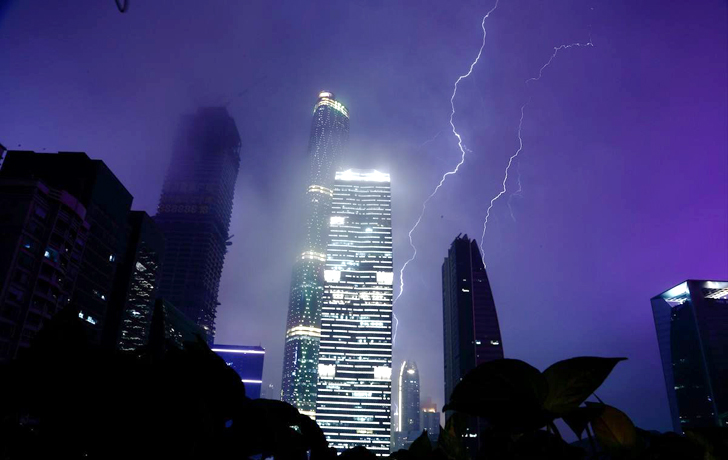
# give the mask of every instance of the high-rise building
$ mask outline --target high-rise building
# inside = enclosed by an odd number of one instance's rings
[[[0,178],[0,361],[16,358],[18,350],[29,346],[31,340],[42,326],[47,321],[71,301],[88,236],[90,226],[86,218],[86,209],[77,199],[66,192],[53,189],[36,180]],[[86,321],[96,321],[93,317],[85,316]]]
[[[283,400],[294,405],[303,413],[314,416],[316,406],[317,370],[321,321],[321,309],[324,286],[323,272],[326,259],[326,247],[328,235],[328,227],[336,167],[348,141],[349,127],[349,114],[347,108],[336,99],[332,93],[324,91],[320,93],[314,108],[308,151],[310,168],[305,210],[306,216],[304,241],[302,250],[294,264],[291,283],[286,331],[281,395]]]
[[[406,360],[401,364],[398,381],[398,406],[399,410],[398,415],[397,430],[404,433],[415,432],[419,433],[420,429],[420,398],[419,373],[416,364],[413,360]]]
[[[165,239],[165,262],[163,266],[159,294],[206,331],[208,342],[212,344],[215,331],[215,319],[218,302],[218,290],[226,251],[230,236],[228,232],[232,213],[234,190],[239,168],[241,141],[235,122],[225,108],[200,108],[196,114],[184,118],[165,180],[155,220]]]
[[[437,405],[431,404],[433,405],[423,405],[422,412],[422,428],[427,431],[428,435],[432,441],[436,441],[439,435],[440,427],[440,414],[437,409]]]
[[[117,332],[106,328],[106,318],[118,264],[125,251],[127,220],[133,197],[102,161],[90,159],[85,153],[76,152],[40,153],[25,151],[9,151],[5,159],[0,174],[1,179],[18,179],[41,180],[46,187],[67,193],[85,208],[85,220],[89,225],[88,234],[74,289],[69,301],[85,321],[91,340],[97,343],[103,342],[113,346],[113,341],[108,340]],[[75,235],[73,231],[65,234],[69,238]]]
[[[131,211],[128,220],[128,235],[127,250],[117,274],[117,278],[111,304],[113,306],[109,321],[117,321],[119,331],[116,341],[118,349],[129,351],[141,347],[147,343],[161,271],[164,249],[164,238],[151,217],[145,211]]]
[[[392,308],[393,276],[390,181],[389,175],[372,170],[348,170],[337,173],[333,194],[333,203],[328,225],[330,237],[326,254],[325,289],[321,320],[321,333],[318,366],[318,388],[316,419],[332,447],[341,450],[361,445],[379,455],[387,455],[390,450],[390,437],[392,341]]]
[[[458,235],[452,244],[442,266],[444,353],[445,401],[449,400],[455,385],[470,371],[482,363],[493,360],[503,358],[503,349],[498,320],[492,292],[477,242],[469,239],[467,235]],[[480,430],[477,419],[472,419],[468,428],[466,447],[469,451],[469,456],[474,457],[478,449]]]
[[[728,281],[688,280],[652,298],[651,302],[674,429],[678,434],[689,428],[716,426],[728,426],[728,337]]]
[[[259,346],[251,346],[221,345],[215,344],[211,350],[225,361],[228,366],[235,370],[240,377],[245,387],[246,397],[253,399],[261,398],[262,377],[265,353],[265,349]]]

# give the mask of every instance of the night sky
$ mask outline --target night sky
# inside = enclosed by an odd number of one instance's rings
[[[443,404],[441,265],[451,241],[461,232],[479,238],[488,202],[500,189],[505,165],[518,146],[517,129],[521,106],[530,98],[522,126],[523,150],[513,169],[508,193],[493,208],[484,247],[507,357],[522,359],[542,369],[557,360],[580,355],[625,356],[597,395],[628,413],[639,427],[670,430],[667,402],[649,298],[686,279],[728,279],[727,7],[725,1],[677,2],[620,0],[586,1],[503,0],[486,22],[487,43],[472,76],[461,83],[455,101],[455,122],[469,151],[459,174],[448,178],[413,236],[419,255],[405,273],[405,292],[394,308],[401,321],[394,353],[395,369],[404,358],[415,359],[420,370],[423,396]],[[460,154],[448,123],[453,84],[475,58],[482,39],[481,20],[494,2],[408,1],[131,1],[128,13],[119,14],[112,0],[56,1],[0,1],[0,142],[10,149],[83,151],[105,161],[135,197],[134,208],[154,213],[180,117],[201,105],[228,105],[242,135],[242,158],[231,227],[233,238],[222,279],[217,328],[218,343],[259,345],[268,349],[264,379],[279,389],[290,276],[302,222],[298,205],[306,188],[306,151],[313,107],[319,90],[332,90],[351,112],[351,144],[345,166],[375,168],[392,173],[395,269],[411,256],[407,233],[442,174],[456,165]],[[595,46],[561,50],[538,82],[524,85],[549,59],[555,46],[590,40]],[[523,192],[508,202],[519,170]]]

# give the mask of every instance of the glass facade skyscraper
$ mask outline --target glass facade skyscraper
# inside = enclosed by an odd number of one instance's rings
[[[470,240],[467,235],[458,235],[451,245],[442,267],[444,351],[445,401],[449,400],[455,386],[468,372],[484,362],[503,358],[503,349],[497,314],[491,288],[476,240]],[[469,456],[474,458],[478,450],[480,429],[477,419],[471,419],[469,423],[466,444]]]
[[[415,361],[407,360],[402,363],[399,371],[398,388],[398,406],[399,410],[398,415],[397,430],[404,433],[408,433],[412,431],[420,433],[420,397],[419,374]]]
[[[119,335],[116,341],[118,349],[130,351],[146,345],[152,320],[164,251],[164,238],[152,219],[143,211],[131,211],[129,215],[127,251],[117,275],[115,291],[112,300],[114,320],[118,322]]]
[[[728,281],[688,280],[652,298],[651,302],[674,429],[678,434],[689,428],[716,426],[728,426],[728,337]]]
[[[340,451],[357,446],[363,446],[379,455],[388,455],[390,448],[393,271],[392,256],[391,200],[389,175],[372,170],[347,170],[336,174],[332,209],[328,224],[330,238],[326,255],[324,298],[321,317],[320,350],[318,361],[318,394],[315,417],[331,446]]]
[[[308,150],[310,166],[308,187],[306,195],[306,213],[304,246],[294,265],[291,283],[284,352],[284,363],[281,394],[283,400],[296,406],[301,412],[315,417],[318,353],[321,334],[321,309],[324,290],[324,270],[329,220],[336,167],[348,141],[349,127],[349,116],[347,108],[334,98],[332,93],[325,91],[320,93],[314,111]]]
[[[218,304],[218,290],[229,237],[228,231],[232,213],[234,190],[239,168],[241,141],[235,122],[225,108],[220,107],[200,108],[195,115],[184,117],[164,184],[155,220],[165,239],[165,262],[163,266],[159,294],[204,329],[209,343],[213,342],[215,317]]]

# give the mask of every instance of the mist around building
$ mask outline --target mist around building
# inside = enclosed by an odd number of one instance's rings
[[[728,281],[685,280],[642,302],[652,306],[674,433],[653,433],[634,427],[627,414],[597,398],[597,389],[624,357],[578,357],[557,363],[542,372],[506,353],[498,320],[498,289],[491,286],[479,244],[466,234],[454,235],[450,247],[443,247],[440,284],[443,322],[444,409],[420,392],[420,373],[415,360],[392,361],[396,327],[394,254],[392,227],[392,185],[397,173],[350,166],[348,162],[349,110],[331,91],[321,91],[315,101],[309,132],[307,186],[299,192],[304,219],[296,229],[301,246],[295,260],[288,261],[291,273],[284,337],[269,337],[284,344],[282,382],[263,381],[266,343],[218,343],[215,339],[221,275],[233,239],[230,230],[234,193],[243,145],[234,120],[224,107],[205,107],[182,117],[155,216],[134,209],[133,197],[105,163],[84,152],[5,151],[0,174],[0,359],[5,400],[2,426],[2,458],[40,458],[53,452],[60,458],[114,458],[151,444],[150,453],[165,459],[172,453],[192,459],[235,452],[245,458],[314,458],[390,456],[398,458],[652,458],[663,452],[679,450],[688,458],[721,458],[728,418]],[[115,453],[108,446],[128,440],[133,439]],[[65,390],[45,394],[42,383]],[[116,430],[101,430],[95,421],[105,421]],[[64,424],[62,414],[75,413]]]

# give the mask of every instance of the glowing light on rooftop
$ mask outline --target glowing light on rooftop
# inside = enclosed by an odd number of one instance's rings
[[[344,171],[340,171],[336,173],[335,178],[338,181],[353,181],[376,182],[390,182],[390,175],[387,173],[383,173],[376,170],[365,170],[349,169]]]

